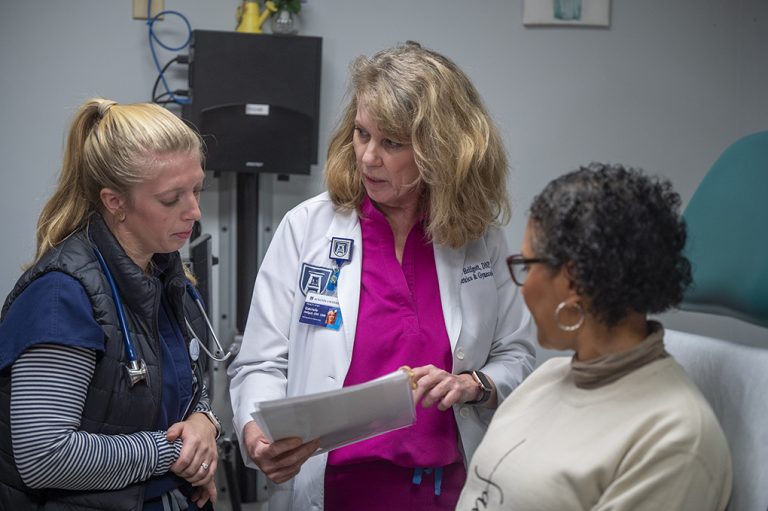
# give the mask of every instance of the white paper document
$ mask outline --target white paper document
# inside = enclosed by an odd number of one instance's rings
[[[306,441],[320,438],[320,447],[317,454],[413,424],[416,418],[409,373],[401,369],[371,381],[337,390],[257,403],[253,418],[270,441],[293,437],[298,437]]]

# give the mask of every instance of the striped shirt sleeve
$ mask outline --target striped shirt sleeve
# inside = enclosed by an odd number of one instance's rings
[[[38,344],[24,351],[13,364],[11,378],[11,432],[14,456],[22,479],[30,488],[48,488],[78,490],[113,490],[166,473],[178,456],[182,445],[180,440],[168,443],[165,431],[146,431],[122,435],[94,434],[78,430],[90,381],[95,371],[96,350],[53,344]]]

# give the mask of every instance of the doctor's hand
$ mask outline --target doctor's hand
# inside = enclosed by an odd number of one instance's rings
[[[209,500],[214,504],[217,500],[217,489],[214,481],[212,480],[205,485],[196,487],[193,492],[190,498],[198,508],[202,508]]]
[[[279,484],[287,481],[299,473],[302,465],[319,447],[320,443],[317,439],[303,444],[300,438],[291,438],[283,439],[270,443],[254,421],[250,421],[245,426],[243,432],[243,438],[248,454],[265,475],[273,482]]]
[[[167,431],[167,440],[172,442],[180,438],[182,442],[182,447],[179,457],[170,468],[172,472],[195,486],[206,486],[212,481],[217,467],[218,453],[216,442],[217,431],[215,427],[205,415],[198,413],[192,413],[186,420],[172,425]]]
[[[412,369],[414,380],[417,386],[413,392],[414,396],[414,402],[420,402],[425,409],[437,404],[438,410],[445,411],[455,404],[459,404],[479,398],[480,388],[471,376],[466,374],[456,375],[436,367],[430,364]]]

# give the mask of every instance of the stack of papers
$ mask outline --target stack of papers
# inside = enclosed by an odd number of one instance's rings
[[[386,432],[412,425],[417,420],[411,389],[411,380],[408,372],[401,369],[371,381],[337,390],[289,398],[256,403],[256,411],[251,415],[270,442],[295,436],[306,442],[320,438],[320,448],[315,454],[321,453],[366,439]]]

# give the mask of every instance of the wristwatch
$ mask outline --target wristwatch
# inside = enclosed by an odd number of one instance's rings
[[[211,422],[214,426],[216,430],[216,438],[218,439],[221,434],[222,428],[220,423],[217,417],[212,411],[208,410],[198,410],[197,412],[205,415]]]
[[[478,385],[482,392],[480,398],[475,400],[465,402],[465,404],[481,404],[487,402],[491,396],[492,391],[492,387],[488,378],[484,373],[476,370],[472,371],[464,371],[459,374],[470,374]]]

